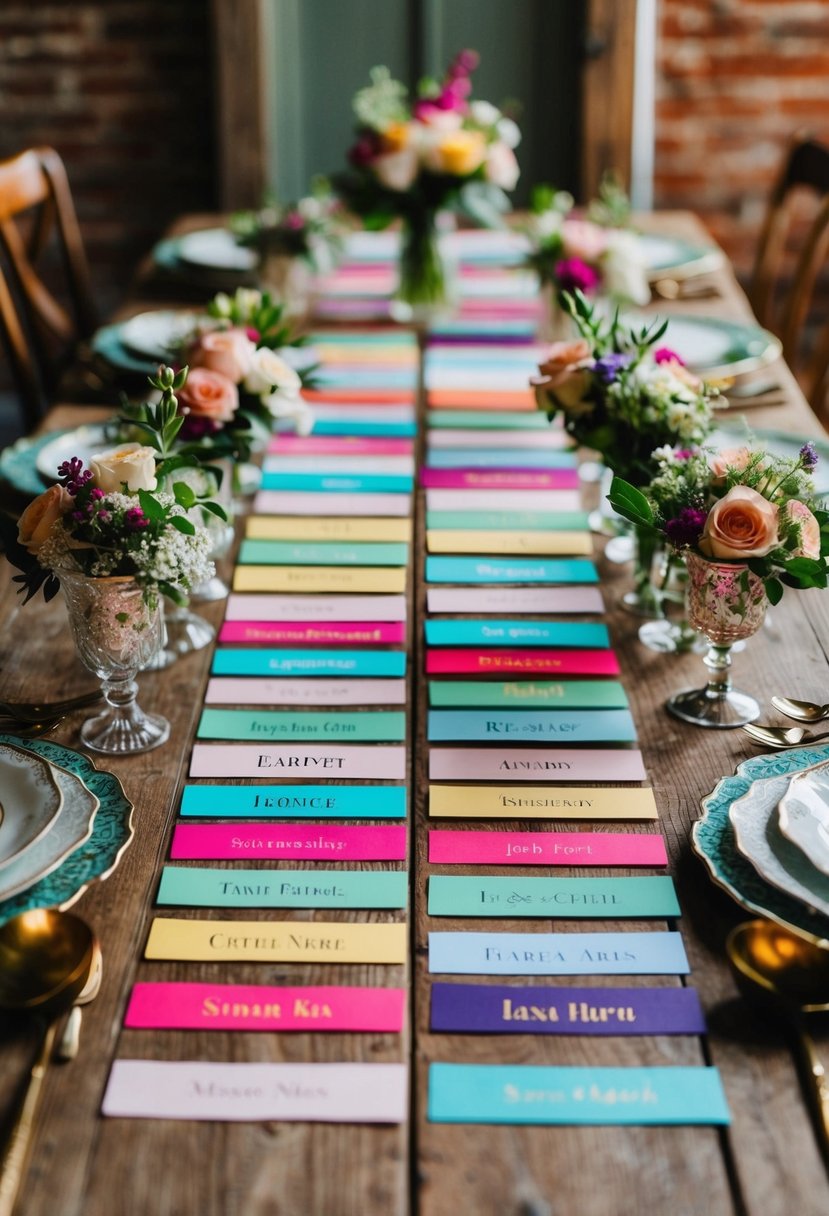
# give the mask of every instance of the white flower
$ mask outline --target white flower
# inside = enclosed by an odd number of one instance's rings
[[[124,482],[132,493],[141,490],[155,490],[157,483],[155,472],[155,453],[153,449],[137,443],[130,443],[90,457],[90,465],[96,487],[106,492],[120,491]]]
[[[258,289],[238,287],[234,295],[234,302],[240,315],[247,317],[256,312],[262,306],[262,292]]]
[[[507,117],[501,117],[497,123],[496,130],[498,137],[511,149],[516,148],[521,140],[521,133],[517,124],[511,119]]]
[[[676,449],[668,443],[653,450],[652,455],[653,460],[663,466],[672,466],[678,463],[676,456]]]
[[[509,191],[515,189],[520,173],[519,165],[512,149],[505,143],[498,141],[489,146],[485,166],[485,175],[488,180],[502,189]]]
[[[371,164],[371,169],[381,185],[393,191],[404,192],[410,189],[416,178],[420,167],[417,146],[410,145],[398,151],[378,156]]]
[[[608,233],[606,249],[602,258],[602,267],[606,292],[611,296],[643,305],[649,302],[651,294],[641,244],[633,233],[617,230]]]
[[[280,393],[288,397],[297,397],[301,387],[301,380],[296,371],[274,351],[266,347],[257,348],[252,357],[251,366],[243,382],[244,388],[249,392],[256,395],[273,393],[277,388]]]
[[[493,104],[485,100],[476,100],[471,102],[469,109],[471,120],[478,125],[484,127],[495,127],[502,117],[500,110]]]
[[[311,433],[313,426],[313,413],[307,402],[301,396],[288,396],[277,392],[263,398],[263,402],[274,419],[288,418],[294,420],[294,430],[301,435],[307,435]]]

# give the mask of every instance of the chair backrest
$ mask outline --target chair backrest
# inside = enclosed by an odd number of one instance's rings
[[[829,249],[829,148],[806,135],[796,135],[791,143],[769,197],[765,219],[759,240],[750,293],[752,305],[759,322],[779,334],[783,343],[784,355],[793,366],[797,363],[798,347],[817,275]],[[778,285],[790,223],[791,203],[795,193],[805,188],[823,200],[800,252],[790,287],[775,308],[775,289]]]
[[[7,275],[0,283],[0,323],[28,423],[36,423],[47,396],[55,390],[63,364],[70,358],[78,341],[92,334],[96,324],[88,266],[64,165],[58,154],[50,148],[31,149],[0,163],[0,243],[5,259]],[[64,307],[38,271],[45,252],[52,241],[59,248],[70,307]]]

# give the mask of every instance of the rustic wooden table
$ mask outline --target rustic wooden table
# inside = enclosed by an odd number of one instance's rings
[[[141,676],[142,705],[166,714],[174,724],[170,743],[147,756],[97,763],[118,774],[135,806],[135,840],[112,878],[93,885],[76,905],[102,938],[106,971],[101,996],[85,1012],[81,1053],[76,1063],[52,1067],[47,1078],[32,1161],[18,1209],[21,1216],[245,1216],[304,1213],[322,1216],[381,1216],[415,1210],[429,1216],[460,1212],[522,1216],[616,1216],[622,1214],[813,1216],[829,1211],[829,1186],[788,1048],[778,1029],[763,1022],[739,999],[723,957],[727,929],[747,916],[713,885],[689,846],[689,831],[703,795],[753,751],[740,732],[702,732],[669,719],[662,704],[675,688],[700,683],[701,659],[656,656],[637,643],[637,621],[615,607],[627,572],[600,562],[611,633],[620,658],[683,909],[679,924],[710,1029],[705,1039],[665,1036],[623,1039],[431,1035],[428,1029],[425,778],[425,695],[421,649],[416,646],[411,667],[410,733],[414,757],[412,1036],[122,1031],[121,1024],[129,988],[136,979],[230,979],[228,972],[202,964],[149,963],[142,960],[160,867],[165,859],[207,675],[209,653],[191,655],[164,672]],[[256,1061],[413,1061],[413,1118],[409,1128],[274,1124],[245,1125],[103,1120],[98,1108],[113,1057]],[[426,1066],[432,1061],[574,1064],[715,1064],[720,1068],[733,1117],[731,1128],[533,1128],[431,1125],[425,1120]],[[824,595],[788,593],[773,620],[736,659],[737,679],[766,705],[775,691],[826,701],[829,603]],[[18,605],[4,571],[0,607],[0,696],[49,697],[92,684],[73,653],[61,603]],[[232,978],[240,982],[398,984],[407,980],[403,967],[234,966]],[[786,404],[748,412],[749,423],[812,436],[820,430],[786,367],[773,366]],[[31,1026],[8,1018],[0,1023],[3,1108],[7,1110],[34,1043]],[[659,306],[658,310],[747,319],[749,308],[728,268],[713,275],[719,298]],[[414,640],[421,639],[425,603],[421,504],[412,584]],[[692,216],[653,216],[652,225],[693,239],[702,234]],[[63,407],[50,414],[48,427],[62,427],[91,417],[89,411]],[[81,717],[76,714],[55,732],[56,741],[73,744]],[[473,926],[526,930],[526,924],[501,921]],[[279,913],[238,912],[228,916],[279,918]],[[440,919],[440,929],[469,928],[471,924]],[[327,913],[291,913],[296,919],[330,919]],[[217,624],[222,604],[201,609]]]

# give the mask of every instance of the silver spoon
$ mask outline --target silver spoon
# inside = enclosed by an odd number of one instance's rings
[[[764,726],[751,723],[742,727],[743,731],[756,741],[773,748],[779,749],[796,746],[805,746],[829,739],[829,732],[817,734],[811,734],[801,727],[781,728]]]
[[[95,703],[103,697],[102,690],[97,689],[75,697],[55,702],[12,702],[0,701],[0,715],[9,717],[21,722],[36,722],[52,718]]]
[[[787,716],[801,722],[816,723],[829,717],[829,704],[820,705],[809,701],[796,700],[783,697],[773,696],[771,702],[776,709]]]

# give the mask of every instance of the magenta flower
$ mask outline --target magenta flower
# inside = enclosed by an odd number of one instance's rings
[[[707,516],[705,511],[694,508],[684,508],[677,517],[667,522],[665,526],[665,534],[672,545],[677,548],[695,545],[702,534]]]
[[[578,258],[569,258],[558,261],[554,267],[554,275],[560,289],[572,293],[576,288],[587,295],[599,285],[601,277],[597,269]]]
[[[148,527],[150,522],[140,507],[135,507],[127,510],[124,516],[125,523],[127,528],[132,531],[137,531]]]
[[[654,362],[658,364],[669,363],[675,363],[681,366],[686,366],[685,362],[677,353],[667,346],[656,349],[653,353]]]
[[[379,136],[374,131],[364,131],[359,137],[348,153],[348,161],[356,168],[364,168],[375,160],[380,151]]]

